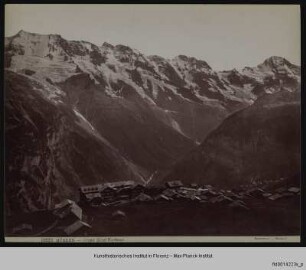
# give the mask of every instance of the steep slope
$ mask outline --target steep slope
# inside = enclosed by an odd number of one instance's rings
[[[87,119],[93,126],[97,125],[97,130],[102,134],[118,148],[124,156],[133,160],[141,167],[144,175],[149,175],[155,171],[173,163],[176,159],[194,146],[193,139],[188,138],[172,115],[173,113],[168,110],[164,110],[156,105],[149,95],[147,96],[142,88],[135,83],[136,79],[133,72],[135,66],[141,65],[145,68],[147,64],[145,57],[125,46],[120,45],[114,46],[105,43],[100,47],[84,41],[67,41],[58,35],[39,35],[21,31],[16,35],[6,39],[6,56],[9,60],[8,69],[18,72],[44,85],[45,92],[44,96],[51,100],[66,103],[85,114]]]
[[[52,177],[59,183],[54,194],[55,198],[72,193],[72,187],[85,183],[104,181],[152,179],[152,175],[161,175],[198,144],[227,117],[233,113],[248,106],[268,93],[284,93],[293,92],[300,87],[300,68],[279,57],[271,57],[256,67],[248,67],[240,71],[235,70],[219,72],[214,71],[205,61],[182,55],[169,60],[158,56],[146,56],[140,52],[127,46],[104,43],[100,46],[84,41],[69,41],[58,35],[42,35],[20,31],[14,36],[5,38],[5,68],[13,73],[8,73],[7,95],[6,108],[9,112],[6,121],[7,133],[11,139],[6,146],[16,150],[9,153],[8,166],[16,176],[9,179],[21,179],[24,160],[30,157],[26,167],[26,178],[32,179],[32,160],[35,156],[41,156],[40,162],[46,166],[40,178],[29,181],[38,187],[30,185],[24,188],[25,182],[10,185],[9,193],[16,204],[28,209],[48,204],[46,194],[51,173],[47,168],[55,168]],[[250,120],[266,117],[250,113]],[[271,116],[278,118],[276,108],[273,107]],[[25,197],[27,193],[36,195],[36,199]],[[52,151],[56,152],[59,161],[54,161]],[[291,108],[289,104],[281,104]]]
[[[84,184],[92,184],[107,181],[114,181],[131,179],[137,181],[143,181],[136,165],[126,159],[104,138],[93,127],[79,112],[60,102],[52,102],[44,97],[40,91],[45,91],[44,86],[24,76],[11,72],[5,72],[6,83],[5,122],[6,154],[6,196],[9,209],[14,212],[31,210],[49,207],[64,197],[75,197],[77,188]]]
[[[226,119],[216,130],[212,132],[202,144],[188,155],[176,164],[172,171],[163,179],[164,181],[178,179],[188,182],[210,183],[217,186],[230,187],[243,183],[247,183],[258,179],[262,180],[275,179],[283,177],[290,177],[299,173],[300,167],[300,91],[295,92],[281,91],[274,94],[266,94],[260,98],[251,106],[234,114]]]
[[[65,102],[82,113],[86,118],[97,130],[101,135],[118,148],[123,156],[130,159],[142,169],[142,173],[148,177],[156,170],[161,170],[169,167],[176,161],[179,156],[183,155],[195,146],[194,142],[177,130],[167,125],[156,116],[157,112],[155,107],[145,102],[136,95],[133,100],[130,96],[130,100],[117,97],[108,97],[99,85],[95,85],[88,75],[84,74],[79,74],[68,79],[59,86],[66,94]],[[122,82],[122,91],[130,91],[131,96],[135,94],[131,88]]]

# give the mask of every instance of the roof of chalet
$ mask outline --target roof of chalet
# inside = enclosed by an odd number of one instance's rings
[[[144,193],[142,193],[140,194],[132,200],[137,201],[144,201],[142,202],[147,201],[151,201],[153,200],[152,197]]]
[[[66,199],[60,202],[60,203],[55,205],[54,208],[55,209],[59,209],[64,207],[68,205],[71,205],[76,202],[73,201],[68,199]]]
[[[135,185],[135,182],[133,181],[121,181],[117,182],[105,183],[105,185],[103,186],[108,187],[115,187],[113,188],[122,187],[131,187]]]
[[[106,189],[113,189],[121,187],[131,187],[135,185],[135,182],[133,181],[118,181],[120,182],[115,182],[100,184],[84,186],[80,187],[80,191],[85,194],[88,193],[101,192]]]
[[[96,198],[102,198],[101,193],[97,192],[95,193],[89,193],[85,194],[86,199],[90,201]]]
[[[96,185],[92,185],[84,186],[80,187],[80,191],[85,194],[87,193],[100,192],[104,189],[104,185],[102,184],[98,184]]]
[[[283,197],[283,195],[277,193],[273,195],[267,198],[269,198],[269,199],[274,201],[275,200],[279,199]]]
[[[65,203],[58,204],[62,206],[54,209],[53,214],[61,219],[63,219],[70,215],[71,214],[73,215],[80,220],[82,219],[82,209],[74,202],[70,203],[72,204],[63,204]]]
[[[79,230],[83,228],[90,228],[92,227],[88,224],[80,220],[77,220],[77,221],[68,226],[64,229],[64,231],[66,234],[67,235],[71,235]]]
[[[174,187],[182,187],[183,185],[184,184],[180,181],[170,181],[166,183],[166,186],[171,188]]]
[[[155,198],[154,196],[154,200],[159,201],[170,201],[174,199],[168,197],[168,196],[161,194],[157,195]]]
[[[300,192],[300,188],[294,187],[292,187],[288,189],[289,192],[296,193]]]

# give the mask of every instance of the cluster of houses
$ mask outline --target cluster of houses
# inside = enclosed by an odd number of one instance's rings
[[[245,199],[252,198],[261,198],[273,201],[283,198],[300,194],[300,189],[297,187],[281,187],[275,190],[264,190],[257,186],[251,186],[247,189],[218,190],[209,185],[200,186],[196,184],[191,184],[186,186],[180,181],[175,181],[167,182],[164,187],[148,187],[142,184],[136,183],[132,181],[126,181],[122,182],[118,182],[101,184],[89,186],[84,186],[79,189],[80,195],[80,205],[88,205],[93,207],[106,206],[116,206],[134,203],[146,203],[180,201],[186,201],[204,203],[221,204],[241,209],[248,210],[249,208],[245,202]]]
[[[276,201],[281,199],[300,195],[300,188],[295,186],[285,184],[281,181],[277,181],[263,185],[252,185],[231,190],[217,189],[209,185],[200,186],[197,184],[184,185],[181,181],[174,181],[168,182],[162,187],[147,186],[131,181],[125,181],[121,182],[116,182],[79,187],[80,198],[78,203],[68,199],[64,200],[53,208],[52,212],[55,222],[37,235],[43,235],[52,232],[56,235],[71,235],[84,233],[91,228],[86,216],[83,211],[84,207],[118,206],[136,204],[148,204],[164,202],[167,203],[182,201],[181,202],[203,203],[224,206],[244,211],[248,211],[255,206],[251,202],[258,201],[262,202],[267,201]],[[23,224],[13,229],[12,233],[17,235],[22,232],[28,231],[32,232],[32,226],[28,224]],[[113,218],[124,217],[125,213],[118,210],[113,213]]]
[[[56,205],[55,206],[53,210],[53,214],[57,219],[55,224],[56,228],[59,233],[63,233],[68,236],[72,235],[76,232],[85,231],[92,227],[86,222],[86,217],[84,214],[82,209],[78,204],[71,200],[67,199],[65,199],[60,203]]]
[[[37,237],[38,236],[48,235],[61,236],[70,236],[76,233],[86,234],[91,227],[88,223],[87,218],[83,210],[74,200],[66,199],[57,204],[50,210],[41,210],[44,212],[48,213],[47,218],[50,222],[49,226],[35,233],[37,229],[33,228],[32,224],[23,223],[13,228],[11,232],[12,235],[29,235]]]

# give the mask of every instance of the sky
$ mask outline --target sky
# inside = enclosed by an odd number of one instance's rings
[[[13,4],[5,5],[5,36],[13,36],[20,30],[43,34],[59,34],[64,38],[70,40],[85,40],[100,45],[105,41],[114,45],[121,44],[137,49],[147,55],[159,55],[169,59],[181,54],[204,60],[213,68],[217,70],[238,69],[247,66],[255,66],[261,63],[270,56],[279,56],[284,57],[294,64],[300,65],[300,11],[298,5],[147,5],[134,5],[130,4],[102,5],[93,4],[81,5]]]

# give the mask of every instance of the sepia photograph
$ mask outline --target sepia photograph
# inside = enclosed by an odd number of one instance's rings
[[[239,5],[175,4],[169,5],[109,4],[6,4],[5,9],[4,78],[5,142],[4,221],[5,242],[54,242],[59,241],[86,242],[300,242],[301,225],[301,37],[299,5]]]

